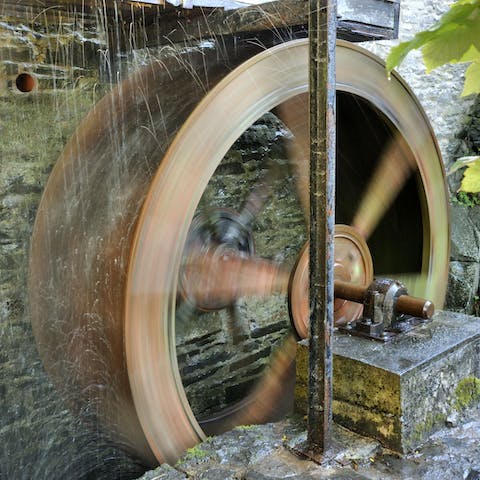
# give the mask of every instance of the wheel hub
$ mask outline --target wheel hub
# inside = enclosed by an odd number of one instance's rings
[[[209,288],[208,278],[216,278],[216,284],[230,285],[226,277],[223,282],[218,282],[218,276],[230,270],[224,266],[248,257],[254,254],[253,238],[251,232],[242,222],[239,214],[232,210],[220,208],[216,208],[194,218],[188,234],[182,268],[179,278],[179,290],[183,298],[188,301],[198,309],[206,311],[220,310],[229,306],[230,300],[215,287]]]
[[[336,225],[334,239],[335,244],[334,251],[334,279],[367,286],[373,280],[373,266],[371,254],[365,241],[353,227],[345,225]],[[297,264],[292,272],[289,291],[289,302],[292,322],[297,333],[302,338],[307,338],[309,329],[309,248],[306,244],[300,254]],[[363,305],[342,299],[336,298],[334,304],[334,320],[336,326],[350,322],[359,318],[363,310]]]

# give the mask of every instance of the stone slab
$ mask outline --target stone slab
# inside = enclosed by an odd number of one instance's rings
[[[378,439],[388,448],[403,453],[413,450],[426,440],[432,433],[445,425],[448,416],[480,401],[480,318],[448,312],[438,312],[430,324],[423,326],[394,343],[386,344],[371,340],[340,334],[335,334],[333,346],[334,355],[333,408],[335,421],[359,433]],[[303,412],[307,409],[306,394],[308,347],[301,343],[297,356],[296,408]]]

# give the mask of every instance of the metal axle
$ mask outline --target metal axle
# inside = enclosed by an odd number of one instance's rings
[[[435,311],[435,307],[432,301],[404,294],[400,294],[396,299],[395,306],[395,312],[399,314],[405,314],[424,319],[431,319]],[[371,289],[369,285],[368,287],[338,280],[335,280],[334,287],[335,297],[340,298],[358,303],[365,303],[367,300]]]

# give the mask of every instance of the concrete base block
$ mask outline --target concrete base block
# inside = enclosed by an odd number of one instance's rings
[[[372,340],[341,334],[334,335],[333,414],[336,422],[358,433],[378,439],[384,446],[403,454],[416,448],[434,432],[445,425],[447,418],[480,401],[480,318],[449,312],[437,312],[432,323],[423,326],[394,343],[385,344]],[[301,412],[307,412],[308,344],[301,342],[297,352],[297,381],[295,395],[296,409]]]

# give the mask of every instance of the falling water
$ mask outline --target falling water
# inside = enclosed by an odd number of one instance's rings
[[[190,108],[208,90],[211,77],[208,68],[209,59],[224,58],[229,47],[210,38],[188,44],[160,41],[161,32],[152,40],[163,47],[147,48],[145,44],[147,20],[161,12],[158,7],[126,9],[117,4],[98,1],[92,8],[72,5],[61,7],[55,4],[42,9],[34,6],[2,3],[0,22],[0,133],[1,182],[0,239],[1,258],[0,339],[0,391],[2,411],[0,418],[0,478],[77,479],[137,478],[147,467],[123,443],[121,435],[114,438],[96,422],[99,406],[95,404],[105,386],[116,385],[115,368],[105,362],[114,346],[106,345],[107,354],[95,343],[84,343],[91,333],[101,342],[111,339],[102,329],[108,294],[118,303],[122,303],[122,292],[116,281],[123,285],[133,227],[147,187],[160,159],[156,149],[164,150],[178,125],[169,126],[168,107],[163,102],[167,96],[176,96],[184,119]],[[30,238],[41,195],[57,159],[69,157],[62,152],[67,144],[73,149],[87,149],[91,164],[86,170],[81,163],[57,172],[57,195],[66,204],[58,206],[65,216],[65,225],[54,211],[43,213],[46,252],[51,256],[39,260],[46,279],[51,272],[53,284],[37,284],[31,280],[28,289],[37,290],[27,302],[28,262],[37,262],[29,258]],[[99,100],[134,72],[153,64],[157,76],[169,76],[171,68],[189,71],[190,86],[163,82],[163,92],[151,93],[152,79],[137,75],[137,89],[124,100],[122,88],[98,105]],[[96,139],[101,145],[92,154],[79,135],[72,136],[88,113],[95,116],[95,108],[112,113],[112,118],[104,117],[103,138]],[[76,296],[92,305],[88,321],[71,333],[65,321]],[[76,379],[88,374],[75,367],[75,358],[83,370],[94,364],[102,374],[89,388],[95,392],[78,391]],[[124,246],[114,252],[101,277],[91,272],[105,261],[98,255],[112,246],[112,229],[119,226],[122,233],[115,242]],[[89,225],[94,192],[98,194],[102,202],[104,226]],[[106,165],[105,185],[91,186],[93,162],[109,161],[107,157],[114,158]],[[70,245],[57,255],[48,242],[58,240],[57,234],[66,236]],[[34,84],[23,90],[16,79],[22,74]],[[43,340],[55,338],[46,354]],[[81,228],[63,232],[71,223]],[[58,284],[60,277],[66,280],[68,288]],[[37,318],[35,336],[30,323]],[[62,385],[58,377],[71,376]],[[83,272],[74,269],[83,264]],[[98,287],[88,282],[104,283]],[[134,122],[134,130],[126,119]]]
[[[69,407],[70,399],[60,394],[42,365],[29,319],[38,306],[26,303],[29,240],[40,197],[51,170],[64,147],[82,119],[103,95],[128,72],[116,71],[112,66],[111,47],[108,42],[107,18],[110,14],[99,4],[88,13],[74,7],[51,6],[42,10],[28,6],[13,7],[4,2],[1,7],[0,28],[1,45],[0,54],[0,133],[1,182],[0,239],[1,264],[0,273],[0,379],[1,414],[0,419],[0,479],[109,478],[137,478],[146,468],[113,443],[99,427],[86,425]],[[22,92],[16,80],[23,73],[35,83]],[[122,132],[112,132],[117,152],[122,150]],[[118,57],[118,65],[133,56],[131,52]],[[69,299],[57,297],[51,300],[68,303]],[[47,260],[54,266],[58,259],[51,258]],[[81,185],[84,179],[80,177],[76,180]]]

